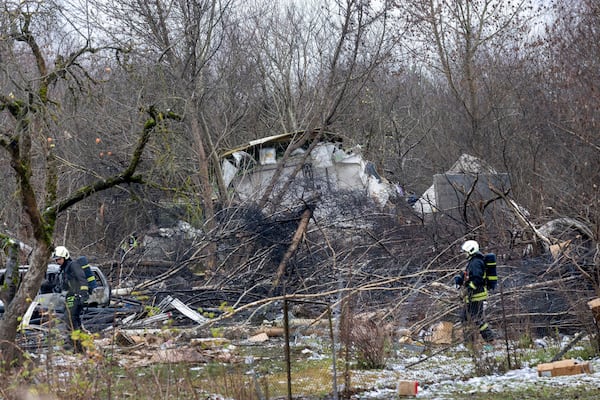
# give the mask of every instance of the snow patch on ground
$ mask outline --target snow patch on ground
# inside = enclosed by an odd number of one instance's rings
[[[394,361],[386,371],[379,371],[379,378],[375,387],[361,393],[359,399],[388,399],[397,397],[397,381],[402,380],[416,381],[420,384],[416,398],[437,400],[462,398],[461,396],[477,393],[509,393],[516,390],[529,388],[578,387],[588,390],[600,390],[600,359],[591,360],[592,373],[555,377],[538,377],[537,367],[526,365],[518,369],[511,370],[503,374],[497,374],[486,376],[475,376],[473,361],[467,354],[461,355],[456,353],[451,356],[444,354],[433,356],[427,359],[415,356],[410,356]],[[502,357],[502,352],[498,351],[492,355]],[[369,374],[366,370],[357,374]],[[454,350],[449,350],[448,354],[452,354]]]

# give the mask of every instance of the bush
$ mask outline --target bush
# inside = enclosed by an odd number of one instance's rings
[[[371,319],[354,318],[349,334],[349,343],[354,353],[358,366],[363,369],[381,369],[385,367],[386,362],[390,355],[391,341],[390,336],[382,326],[375,321]]]

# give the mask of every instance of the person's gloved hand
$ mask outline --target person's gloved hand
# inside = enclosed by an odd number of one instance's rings
[[[459,286],[462,286],[463,282],[463,277],[459,275],[454,277],[454,282],[455,286],[457,289],[461,287]]]

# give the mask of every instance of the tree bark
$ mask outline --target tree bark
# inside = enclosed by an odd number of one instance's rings
[[[213,232],[216,225],[214,219],[214,211],[212,194],[213,190],[208,169],[209,161],[206,154],[204,141],[197,115],[196,114],[191,117],[191,126],[193,135],[195,140],[198,157],[198,164],[200,180],[200,188],[203,206],[203,214],[204,228],[207,235],[209,235]],[[209,271],[214,271],[216,264],[216,243],[212,242],[206,249],[206,269]],[[196,268],[193,272],[198,273],[204,272]]]

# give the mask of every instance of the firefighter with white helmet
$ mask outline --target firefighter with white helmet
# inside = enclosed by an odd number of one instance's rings
[[[52,257],[55,262],[60,265],[61,283],[60,291],[66,291],[66,296],[65,303],[66,303],[64,320],[70,332],[76,331],[81,329],[81,315],[84,305],[88,298],[88,282],[85,273],[79,264],[73,261],[67,248],[63,246],[57,246],[54,251]],[[73,340],[73,335],[69,334],[68,342],[73,344],[75,351],[83,351],[80,341]]]
[[[476,253],[479,252],[479,245],[477,241],[473,240],[466,240],[468,241],[464,242],[461,248],[463,252],[467,253],[467,256],[472,256]]]
[[[484,260],[484,255],[480,252],[480,248],[478,242],[474,240],[466,240],[461,247],[468,260],[467,265],[463,273],[454,278],[455,286],[464,288],[464,306],[462,316],[463,323],[465,324],[465,339],[472,344],[475,340],[474,330],[477,329],[485,342],[493,342],[494,338],[494,334],[485,320],[484,311],[484,301],[488,299],[488,294],[485,282],[486,267]]]

